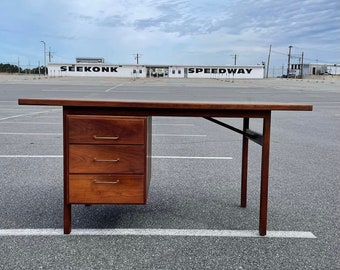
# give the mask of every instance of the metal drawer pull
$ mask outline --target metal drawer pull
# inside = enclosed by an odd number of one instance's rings
[[[93,138],[93,139],[98,140],[118,140],[119,138],[119,136],[107,137],[103,137],[94,135]]]
[[[95,158],[92,160],[95,162],[118,162],[121,160],[119,158],[111,160],[102,160]]]
[[[93,183],[96,184],[117,184],[121,181],[120,180],[112,181],[113,182],[105,181],[98,181],[95,179],[93,179]]]

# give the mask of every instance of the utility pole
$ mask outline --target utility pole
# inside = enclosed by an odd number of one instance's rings
[[[301,79],[303,79],[304,64],[304,52],[302,52],[301,61],[301,70],[300,68]]]
[[[44,45],[44,75],[46,78],[46,72],[47,74],[46,69],[46,45],[45,41],[41,41]]]
[[[271,53],[271,49],[272,45],[270,44],[269,52],[267,62],[266,79],[267,77],[268,79],[269,67]]]
[[[134,54],[136,62],[137,62],[137,65],[139,65],[139,59],[140,59],[142,55],[137,53],[138,54]]]
[[[51,60],[53,57],[53,53],[55,52],[51,52],[51,47],[49,47],[49,52],[48,53],[49,59],[49,63],[53,60]]]
[[[18,55],[18,75],[20,75],[20,59]]]
[[[289,77],[290,71],[290,66],[291,54],[291,50],[293,46],[289,46],[288,60],[287,75],[287,79]]]
[[[237,62],[236,58],[237,60],[237,55],[235,54],[236,55],[232,55],[234,59],[234,64],[236,67]]]

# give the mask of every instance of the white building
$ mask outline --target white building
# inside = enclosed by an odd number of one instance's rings
[[[315,63],[312,63],[308,64],[303,64],[303,70],[302,68],[301,70],[302,64],[291,64],[290,69],[290,75],[292,76],[301,77],[301,75],[304,77],[308,76],[319,75],[340,75],[340,65],[338,64],[333,64]]]
[[[244,66],[199,66],[191,65],[187,66],[181,65],[125,65],[98,63],[48,63],[48,75],[53,77],[68,76],[102,77],[131,78],[163,77],[176,78],[208,78],[225,79],[229,78],[242,79],[260,79],[264,78],[264,66],[260,65]]]
[[[309,74],[312,75],[339,75],[340,73],[340,65],[338,64],[332,64],[314,63],[310,63],[308,69],[309,67]]]

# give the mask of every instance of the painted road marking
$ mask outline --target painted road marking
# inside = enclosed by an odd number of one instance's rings
[[[195,159],[218,160],[231,160],[234,158],[230,157],[217,157],[199,156],[152,156],[152,158],[159,159]]]
[[[64,156],[62,155],[0,155],[0,158],[61,158]]]
[[[56,110],[52,110],[42,111],[30,113],[17,115],[1,118],[0,117],[0,121],[10,119],[21,117],[31,116],[34,115],[48,113],[54,111],[58,111],[61,109],[54,109]]]
[[[123,86],[123,84],[119,84],[117,85],[112,87],[105,90],[105,92],[110,92],[110,91],[115,89],[121,86]]]
[[[21,122],[17,121],[19,122],[0,122],[0,124],[26,124],[33,125],[31,124],[51,125],[60,125],[63,123],[59,123],[43,122],[32,122],[24,121],[26,122]]]
[[[152,134],[152,136],[161,137],[207,137],[207,135],[188,134]],[[62,135],[62,133],[24,133],[6,132],[0,132],[0,135],[44,135],[48,136],[55,135]]]
[[[154,123],[151,125],[156,126],[196,126],[193,124],[154,124]]]
[[[87,91],[85,90],[65,89],[48,89],[44,90],[41,90],[41,92],[73,92],[88,93],[97,93],[92,90]]]
[[[294,238],[313,239],[317,238],[313,233],[306,231],[267,231],[267,236],[260,236],[257,230],[211,230],[201,229],[203,230],[195,229],[131,229],[73,229],[70,235],[79,236],[180,236],[203,237],[237,237],[280,238]],[[9,236],[64,236],[63,229],[45,229],[0,229],[0,236],[4,237]]]
[[[152,136],[156,136],[169,137],[207,137],[207,135],[203,135],[189,134],[152,134]]]
[[[152,156],[152,158],[157,159],[197,159],[216,160],[231,160],[234,158],[230,157],[219,157],[199,156],[156,156]],[[64,156],[62,155],[0,155],[0,158],[61,158]]]
[[[42,136],[40,135],[47,136],[62,135],[64,134],[62,133],[12,133],[0,132],[0,135],[35,135]]]

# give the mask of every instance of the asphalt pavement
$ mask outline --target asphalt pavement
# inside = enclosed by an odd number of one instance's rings
[[[47,78],[35,76],[16,76],[0,75],[0,269],[247,269],[340,269],[339,251],[340,195],[340,79],[328,77],[301,80],[289,79],[243,80],[185,79],[140,79],[84,78]],[[276,112],[272,113],[268,215],[268,237],[257,236],[259,208],[260,166],[260,147],[250,142],[248,201],[247,208],[240,208],[241,136],[201,118],[185,117],[153,117],[152,154],[152,176],[147,205],[73,205],[72,234],[62,234],[63,221],[62,109],[58,107],[32,106],[18,106],[18,98],[63,98],[210,101],[271,102],[308,103],[314,106],[313,112]],[[221,119],[227,123],[242,128],[242,121],[238,119]],[[250,120],[251,129],[261,131],[262,123],[258,120]]]

